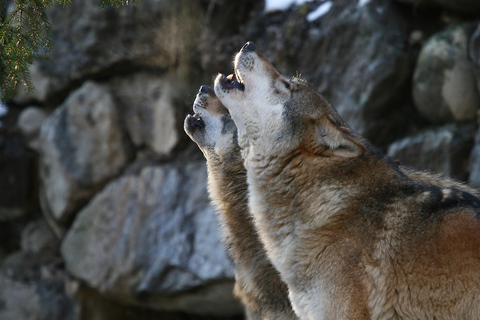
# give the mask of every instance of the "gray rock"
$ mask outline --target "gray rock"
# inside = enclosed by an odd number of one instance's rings
[[[110,90],[125,107],[125,120],[130,138],[136,147],[141,147],[145,146],[159,155],[169,155],[180,139],[176,118],[175,108],[173,99],[180,88],[173,88],[171,84],[171,79],[167,79],[145,73],[139,73],[131,76],[118,78],[113,79],[109,84]]]
[[[421,8],[419,9],[434,7],[438,7],[459,12],[464,14],[471,15],[476,15],[480,14],[480,3],[476,0],[454,0],[456,1],[448,0],[397,0],[397,1],[413,5],[416,8]]]
[[[73,2],[68,6],[54,5],[46,10],[51,21],[55,47],[48,59],[39,61],[30,68],[32,82],[36,88],[35,92],[27,93],[20,91],[16,99],[16,103],[27,104],[32,102],[58,104],[67,92],[84,80],[100,74],[103,76],[128,71],[134,68],[145,67],[163,69],[179,64],[179,58],[184,63],[195,44],[191,39],[198,39],[198,32],[202,15],[191,13],[199,11],[199,4],[192,2],[187,6],[175,1],[161,1],[151,0],[139,1],[137,6],[130,5],[126,6],[101,8],[97,0],[85,0],[81,2]]]
[[[470,39],[469,48],[469,56],[474,66],[474,69],[476,77],[477,89],[479,93],[480,91],[480,22],[472,35]]]
[[[21,238],[21,250],[24,251],[41,255],[48,255],[52,256],[58,253],[58,251],[60,244],[59,240],[51,229],[48,224],[43,218],[39,220],[30,222],[22,231]]]
[[[64,275],[60,274],[46,276],[38,282],[26,282],[12,279],[0,273],[0,319],[5,320],[72,320],[76,319],[73,301],[64,293]]]
[[[218,226],[215,214],[209,203],[206,186],[206,166],[202,161],[183,165],[146,166],[139,174],[123,177],[111,183],[90,202],[80,213],[63,241],[62,252],[68,271],[77,278],[109,297],[131,304],[139,304],[156,309],[179,308],[187,313],[212,312],[216,310],[217,314],[237,314],[240,306],[232,298],[233,271],[219,238]],[[203,286],[203,291],[190,291]]]
[[[436,123],[444,123],[456,121],[472,120],[476,118],[477,109],[480,105],[480,100],[473,71],[473,66],[468,57],[467,49],[472,27],[468,24],[453,27],[435,35],[426,42],[419,55],[413,79],[413,97],[419,112],[430,121]]]
[[[414,118],[414,112],[405,112],[405,99],[409,96],[407,86],[413,67],[412,57],[406,44],[410,36],[409,24],[397,7],[389,1],[371,2],[359,7],[357,1],[343,1],[341,5],[333,6],[329,13],[308,30],[308,36],[302,49],[299,53],[296,67],[303,77],[315,84],[318,90],[339,112],[347,123],[378,145],[383,146],[402,133],[409,118]]]
[[[17,93],[14,99],[15,102],[22,105],[26,105],[39,102],[45,102],[49,96],[53,95],[55,90],[54,85],[54,81],[47,76],[47,71],[42,69],[42,65],[46,62],[35,61],[28,67],[30,75],[30,78],[34,86],[34,90],[30,91],[27,91],[25,86],[22,85],[18,86]]]
[[[36,201],[35,186],[37,181],[36,172],[36,167],[37,157],[34,152],[28,149],[18,133],[0,130],[0,221],[6,221],[16,219],[26,215],[30,209],[34,206]]]
[[[470,168],[469,183],[473,186],[479,188],[480,186],[480,130],[478,130],[475,136],[474,145],[470,158]]]
[[[42,109],[37,107],[31,106],[22,111],[18,118],[17,125],[20,130],[26,139],[29,147],[37,151],[39,150],[39,135],[41,126],[47,117],[47,113]]]
[[[129,144],[120,125],[117,107],[109,91],[104,87],[92,82],[86,82],[83,86],[71,94],[62,106],[57,109],[43,124],[41,130],[40,168],[41,186],[40,194],[43,211],[61,225],[71,220],[74,212],[111,178],[119,174],[128,163],[130,158],[130,151]]]
[[[40,219],[29,224],[22,232],[22,249],[9,254],[0,264],[0,320],[72,320],[77,319],[73,300],[65,291],[66,273],[58,267],[60,263],[59,250],[59,241],[49,229],[45,220]]]
[[[414,136],[404,138],[393,143],[389,146],[387,154],[395,160],[399,160],[401,164],[421,169],[425,169],[437,173],[441,173],[462,180],[468,180],[469,165],[468,161],[470,152],[473,146],[473,142],[475,133],[475,124],[471,123],[463,123],[461,124],[453,124],[431,130],[425,131]]]

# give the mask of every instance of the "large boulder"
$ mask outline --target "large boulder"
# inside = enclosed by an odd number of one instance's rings
[[[164,156],[170,156],[171,152],[180,140],[181,135],[178,129],[181,127],[177,120],[179,114],[183,118],[185,114],[180,106],[175,103],[175,98],[181,89],[173,86],[171,79],[167,79],[146,73],[137,73],[130,76],[113,78],[108,84],[109,88],[112,93],[122,105],[124,110],[124,120],[130,137],[135,147],[140,148],[145,147],[159,155]]]
[[[20,250],[10,253],[0,264],[0,319],[5,320],[78,320],[73,299],[65,292],[65,284],[67,276],[60,267],[59,247],[60,243],[58,239],[49,228],[45,220],[39,219],[28,224],[22,233]]]
[[[17,122],[17,126],[27,142],[27,145],[32,149],[38,151],[39,149],[39,136],[41,127],[43,123],[46,119],[48,115],[42,108],[31,106],[24,109],[20,114]]]
[[[60,108],[56,109],[42,125],[40,137],[40,166],[41,188],[40,198],[43,211],[60,227],[56,230],[62,234],[61,226],[71,221],[76,210],[87,202],[90,197],[97,191],[110,179],[120,173],[130,160],[130,145],[120,123],[117,106],[107,88],[93,82],[86,82],[82,87],[72,93]]]
[[[468,44],[472,29],[471,24],[463,24],[448,29],[431,37],[424,45],[419,55],[413,79],[413,97],[419,112],[427,119],[434,123],[444,123],[456,121],[472,120],[476,118],[477,111],[480,104],[480,97],[476,86],[476,82],[472,64],[468,57]]]
[[[407,122],[417,117],[414,110],[408,111],[408,86],[413,68],[412,49],[407,45],[410,35],[409,21],[413,19],[406,16],[399,6],[390,1],[366,2],[362,5],[354,1],[340,1],[334,4],[329,12],[314,22],[308,31],[302,48],[299,52],[296,68],[304,78],[315,84],[318,90],[339,112],[350,125],[378,145],[384,146],[404,133]]]
[[[200,3],[185,1],[139,1],[137,6],[130,5],[102,8],[97,0],[85,0],[80,2],[72,1],[69,6],[55,5],[47,9],[51,24],[55,47],[47,60],[41,60],[32,65],[30,69],[31,78],[37,90],[27,93],[21,90],[15,100],[22,104],[34,102],[55,104],[60,102],[67,92],[89,78],[100,75],[104,76],[117,73],[123,73],[143,67],[159,70],[164,70],[179,63],[185,63],[184,59],[190,59],[189,52],[194,48],[195,42],[190,40],[197,38],[202,16],[198,14]]]
[[[217,219],[208,199],[206,183],[207,174],[204,160],[181,165],[145,166],[139,173],[125,176],[109,184],[80,212],[62,244],[62,252],[68,272],[104,295],[127,304],[141,305],[160,310],[178,310],[190,313],[217,315],[237,314],[241,312],[238,303],[232,299],[233,271],[220,240]]]
[[[395,160],[399,160],[401,164],[417,168],[429,170],[435,173],[440,173],[463,180],[467,180],[469,171],[469,155],[473,146],[476,125],[473,123],[462,123],[460,124],[452,124],[422,132],[414,136],[407,137],[399,140],[393,143],[389,146],[387,154]]]
[[[64,291],[64,281],[65,275],[61,273],[55,274],[45,274],[39,281],[22,281],[17,279],[13,279],[4,274],[0,273],[0,318],[3,320],[17,320],[21,319],[28,320],[75,320],[74,303]]]

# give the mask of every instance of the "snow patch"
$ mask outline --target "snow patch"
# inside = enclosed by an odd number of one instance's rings
[[[333,2],[331,1],[327,1],[323,3],[318,7],[318,8],[311,12],[307,15],[307,20],[310,22],[314,21],[323,16],[329,12],[333,4]]]
[[[357,6],[359,8],[363,7],[364,6],[370,2],[370,0],[359,0]]]
[[[268,13],[268,12],[281,11],[287,10],[294,5],[298,6],[314,0],[265,0],[265,4],[264,11]],[[320,4],[318,8],[311,12],[307,16],[307,20],[311,22],[321,17],[329,12],[334,2],[330,0],[324,2]],[[371,0],[358,0],[363,3]]]
[[[283,10],[287,10],[293,5],[301,5],[308,2],[312,1],[314,0],[265,0],[265,4],[264,11],[266,12],[270,12]]]

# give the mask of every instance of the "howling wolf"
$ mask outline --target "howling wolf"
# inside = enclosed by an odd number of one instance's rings
[[[302,80],[281,76],[251,42],[243,47],[235,58],[235,77],[219,74],[215,81],[215,93],[229,111],[238,131],[238,141],[247,171],[249,207],[257,231],[271,261],[288,287],[293,308],[301,319],[480,319],[480,200],[459,183],[426,178],[415,174],[408,175],[400,167],[347,125],[329,103]]]
[[[278,272],[271,264],[254,228],[252,218],[248,210],[246,172],[237,142],[237,130],[227,110],[215,95],[214,90],[207,86],[202,86],[197,96],[193,107],[195,114],[187,116],[184,123],[184,128],[186,132],[202,151],[207,161],[208,173],[209,193],[223,226],[225,241],[230,256],[234,262],[237,281],[235,291],[246,307],[247,320],[291,320],[298,319],[295,315],[288,299],[287,287],[280,279]]]

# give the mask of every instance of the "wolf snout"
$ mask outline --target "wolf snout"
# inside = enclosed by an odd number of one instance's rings
[[[256,47],[254,43],[250,41],[248,42],[242,47],[241,51],[246,52],[252,52],[256,50]]]
[[[234,78],[233,74],[228,76],[226,76],[222,74],[221,74],[216,78],[219,78],[219,82],[223,90],[224,89],[230,91],[228,90],[236,89],[240,91],[244,91],[245,88],[243,84],[234,79]]]
[[[201,94],[207,94],[214,95],[214,90],[210,87],[206,85],[202,85],[200,88],[198,93]]]
[[[205,123],[198,114],[198,113],[193,114],[195,115],[188,114],[185,119],[184,122],[184,127],[186,132],[187,130],[187,133],[192,133],[196,131],[198,129],[204,129],[205,127]]]

